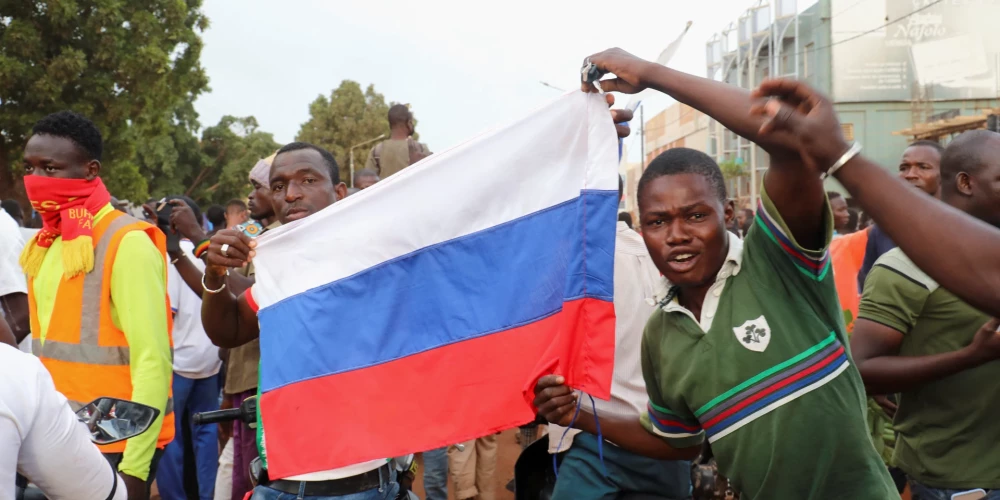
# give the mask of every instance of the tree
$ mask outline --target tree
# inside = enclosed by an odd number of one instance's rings
[[[15,195],[23,199],[23,194],[14,188],[22,173],[14,167],[34,122],[49,113],[69,108],[91,118],[100,129],[105,140],[102,177],[114,196],[135,201],[145,200],[151,183],[160,178],[139,168],[152,163],[169,170],[174,153],[169,152],[169,144],[187,141],[178,134],[196,130],[198,126],[193,108],[194,98],[207,89],[208,80],[199,62],[202,43],[199,33],[207,29],[208,19],[200,12],[201,0],[148,0],[141,2],[123,2],[119,0],[0,0],[0,197]]]
[[[300,127],[296,140],[310,143],[327,148],[335,157],[339,163],[341,179],[347,182],[349,174],[349,147],[375,138],[382,134],[388,139],[389,133],[388,115],[389,106],[382,94],[376,92],[374,86],[370,84],[363,93],[360,84],[350,80],[343,80],[339,87],[333,90],[329,97],[321,95],[310,104],[310,119]],[[356,169],[363,168],[370,150],[378,141],[372,143],[354,150]]]
[[[274,139],[272,134],[260,131],[257,119],[251,116],[241,118],[226,115],[217,124],[204,130],[200,146],[201,166],[186,183],[187,188],[186,193],[200,203],[223,203],[234,198],[244,199],[250,191],[249,172],[258,161],[273,154],[280,146]]]

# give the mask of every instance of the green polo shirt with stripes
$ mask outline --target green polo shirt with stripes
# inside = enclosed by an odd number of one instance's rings
[[[648,412],[640,418],[645,428],[675,447],[693,447],[708,439],[721,471],[747,499],[775,500],[838,499],[867,500],[900,498],[885,467],[870,439],[865,416],[866,396],[859,373],[852,363],[827,251],[808,251],[796,243],[766,193],[762,193],[754,225],[745,239],[740,270],[726,280],[715,315],[707,332],[677,305],[664,300],[647,323],[642,349],[643,371],[649,397]],[[826,208],[827,245],[832,237],[832,215]]]
[[[922,385],[901,393],[893,424],[898,434],[893,462],[912,479],[935,488],[952,489],[1000,489],[1000,425],[996,422],[1000,411],[1000,391],[995,383],[1000,379],[1000,362],[990,362]],[[988,315],[972,307],[934,281],[897,248],[879,258],[866,279],[858,317],[885,325],[904,334],[898,356],[926,356],[957,351],[971,344],[977,332],[989,319]]]

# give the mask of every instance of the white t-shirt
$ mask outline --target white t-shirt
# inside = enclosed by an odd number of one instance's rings
[[[15,491],[15,473],[20,472],[39,488],[49,499],[107,499],[114,485],[116,472],[92,442],[86,426],[78,421],[64,396],[55,390],[51,377],[38,358],[18,351],[7,345],[0,343],[0,377],[5,383],[0,384],[0,500],[13,500]],[[119,477],[113,500],[124,500],[128,497],[125,484]]]
[[[220,370],[222,363],[219,357],[219,349],[210,340],[204,330],[201,317],[202,299],[186,284],[175,266],[168,264],[168,281],[167,286],[171,307],[175,314],[173,325],[173,343],[174,349],[173,368],[176,373],[189,379],[203,379],[217,374]],[[203,272],[206,266],[202,260],[193,257],[194,244],[187,240],[181,240],[180,245],[182,251],[195,266]]]
[[[19,257],[26,243],[21,234],[20,228],[14,219],[9,216],[6,211],[0,210],[0,297],[13,293],[27,293],[27,288],[25,276],[19,262]],[[27,353],[31,354],[31,339],[28,335],[19,346],[21,350]],[[0,317],[4,314],[0,311]]]

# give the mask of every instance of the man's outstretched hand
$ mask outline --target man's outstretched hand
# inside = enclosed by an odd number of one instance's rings
[[[605,92],[619,92],[629,94],[635,94],[647,88],[647,74],[655,64],[635,56],[619,48],[612,48],[585,58],[584,65],[588,62],[598,67],[602,72],[615,74],[615,78],[600,80],[600,88]],[[592,83],[582,82],[581,87],[584,92],[598,92]]]
[[[548,422],[565,427],[570,425],[578,398],[575,392],[566,385],[564,377],[557,375],[548,375],[541,378],[535,386],[535,398],[533,402],[539,414],[543,416]]]
[[[751,114],[763,115],[766,119],[759,131],[761,137],[770,137],[787,144],[794,145],[806,166],[816,171],[818,175],[831,167],[850,147],[844,137],[838,118],[831,102],[823,95],[803,82],[789,79],[774,79],[763,82],[760,87],[752,92],[751,97],[754,101],[750,110]]]

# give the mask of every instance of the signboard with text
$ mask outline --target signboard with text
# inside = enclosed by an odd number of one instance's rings
[[[996,24],[1000,16],[1000,0],[831,0],[832,59],[833,95],[836,102],[903,101],[915,99],[943,100],[995,98],[1000,94],[1000,74],[997,69],[1000,58],[1000,37],[996,33]]]

